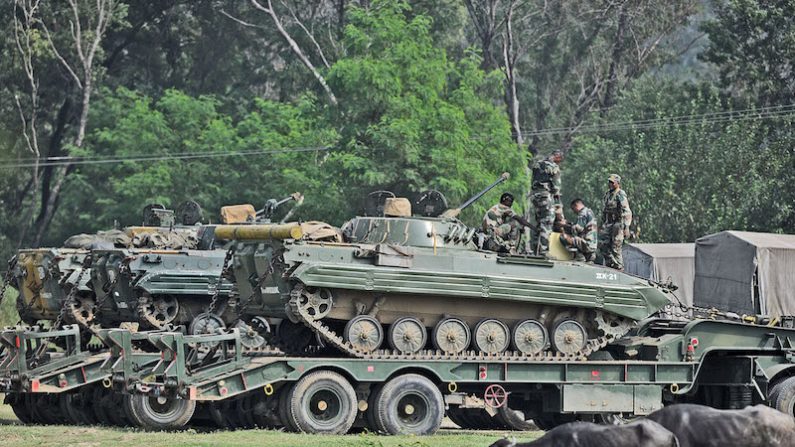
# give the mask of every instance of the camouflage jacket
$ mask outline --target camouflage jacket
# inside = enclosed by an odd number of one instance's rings
[[[598,237],[597,230],[597,222],[594,214],[591,209],[587,207],[583,207],[578,214],[577,218],[572,227],[573,236],[579,237],[587,241],[589,246],[592,245],[595,250]]]
[[[632,213],[630,209],[626,193],[623,189],[619,188],[615,190],[608,190],[604,197],[603,220],[604,223],[610,223],[623,222],[623,223],[627,229],[632,221]]]
[[[532,172],[532,191],[541,191],[545,190],[550,192],[553,196],[557,197],[561,195],[561,173],[559,165],[549,158],[546,158],[535,163]]]
[[[483,218],[482,229],[487,232],[491,229],[493,229],[503,224],[508,223],[516,214],[511,207],[498,203],[489,209]]]

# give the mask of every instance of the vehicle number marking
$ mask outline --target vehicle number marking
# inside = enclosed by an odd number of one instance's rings
[[[596,272],[596,279],[607,280],[609,280],[614,281],[618,279],[618,275],[615,273]]]

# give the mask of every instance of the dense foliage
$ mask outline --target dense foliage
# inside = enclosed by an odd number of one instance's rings
[[[454,205],[508,170],[513,178],[505,188],[522,197],[528,185],[527,168],[536,150],[542,155],[559,147],[569,152],[562,171],[566,198],[583,197],[598,215],[607,173],[620,172],[639,223],[641,241],[684,241],[727,228],[795,233],[795,165],[792,103],[794,95],[795,2],[791,0],[726,0],[708,4],[694,1],[586,2],[576,9],[557,2],[481,0],[447,1],[280,1],[270,12],[256,8],[253,2],[70,0],[81,7],[78,21],[62,3],[48,4],[26,16],[25,1],[0,4],[0,21],[8,25],[0,38],[0,255],[7,257],[18,245],[59,244],[70,234],[139,223],[141,207],[156,202],[171,206],[190,198],[204,206],[207,220],[215,221],[221,205],[248,202],[258,207],[267,199],[301,191],[307,198],[297,217],[340,223],[360,210],[366,193],[382,188],[409,195],[431,187],[443,191]],[[113,15],[101,37],[93,65],[72,75],[70,68],[85,67],[65,23],[95,24],[103,2],[111,3]],[[500,191],[495,191],[462,217],[473,225]],[[79,157],[85,162],[65,164],[45,157]],[[758,114],[714,115],[733,110],[758,110]],[[86,108],[86,79],[93,88]]]

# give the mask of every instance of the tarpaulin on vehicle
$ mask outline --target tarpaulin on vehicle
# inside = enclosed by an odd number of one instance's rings
[[[774,316],[795,314],[795,235],[790,235],[733,231],[725,231],[700,238],[696,242],[694,302],[697,306],[711,307],[743,314],[762,314]]]
[[[664,283],[671,282],[679,288],[674,293],[684,305],[693,305],[693,293],[695,273],[695,243],[675,243],[673,244],[625,244],[622,250],[625,268],[625,272],[655,281]]]

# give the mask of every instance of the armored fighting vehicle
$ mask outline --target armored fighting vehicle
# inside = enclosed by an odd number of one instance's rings
[[[185,247],[158,247],[97,249],[92,252],[91,282],[100,308],[100,320],[104,326],[112,326],[122,322],[134,322],[148,329],[162,329],[170,325],[185,325],[191,333],[212,333],[240,320],[239,306],[232,300],[233,284],[222,272],[227,259],[226,241],[215,237],[213,224],[194,227],[196,243]],[[244,226],[256,223],[268,223],[279,206],[291,201],[297,202],[284,218],[288,218],[302,202],[303,196],[298,192],[280,200],[268,200],[260,211],[250,205],[238,205],[223,207],[221,211],[222,221],[227,225]],[[269,329],[267,320],[255,322],[262,329]],[[255,331],[252,335],[257,343],[264,341]],[[241,332],[249,333],[249,327],[240,325]]]
[[[239,241],[232,267],[241,296],[253,295],[258,314],[285,319],[283,324],[293,340],[297,339],[295,324],[313,330],[323,343],[353,356],[479,355],[536,358],[547,357],[584,358],[630,330],[634,323],[648,317],[672,302],[666,291],[646,281],[609,268],[570,261],[555,261],[533,256],[505,254],[479,249],[477,241],[483,239],[478,229],[468,227],[456,218],[457,214],[507,177],[503,177],[454,210],[422,210],[423,216],[412,216],[406,199],[387,198],[383,216],[356,217],[345,224],[342,237],[317,237],[302,224],[258,225],[242,228],[218,226],[215,235]],[[301,335],[309,343],[311,335]],[[392,351],[380,350],[386,344]]]
[[[99,231],[93,234],[80,234],[72,236],[66,240],[63,247],[55,247],[19,250],[14,263],[12,285],[19,290],[17,309],[22,319],[30,324],[38,320],[57,320],[65,302],[70,301],[63,316],[64,322],[86,324],[94,319],[96,296],[91,279],[91,252],[97,250],[132,247],[153,247],[164,249],[195,247],[197,243],[197,227],[193,226],[200,218],[200,209],[196,203],[188,200],[177,209],[181,219],[180,225],[175,225],[174,212],[158,204],[149,205],[143,209],[143,226],[126,227],[120,230]]]

